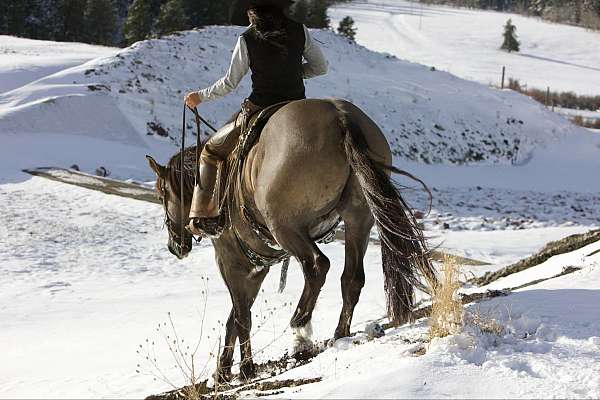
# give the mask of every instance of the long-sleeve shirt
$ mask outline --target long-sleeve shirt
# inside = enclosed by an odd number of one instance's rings
[[[197,92],[203,102],[216,99],[225,96],[237,87],[250,68],[250,60],[244,36],[240,36],[235,46],[227,73],[212,85]],[[312,38],[306,27],[304,27],[305,41],[303,56],[305,60],[303,64],[303,77],[307,79],[326,74],[327,73],[328,65],[322,51]]]

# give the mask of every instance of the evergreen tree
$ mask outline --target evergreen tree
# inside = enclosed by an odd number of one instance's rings
[[[84,18],[86,6],[86,0],[63,0],[61,9],[60,11],[62,19],[62,31],[59,37],[60,40],[69,41],[83,41],[86,39],[84,36],[85,29]]]
[[[355,27],[354,26],[354,21],[350,16],[346,16],[341,20],[337,29],[337,32],[341,35],[346,37],[352,41],[355,41],[356,31],[357,31]]]
[[[5,3],[6,11],[6,19],[7,33],[14,35],[21,36],[24,34],[25,24],[25,19],[28,15],[27,10],[30,2],[26,0],[13,0]]]
[[[229,23],[240,26],[246,26],[250,23],[246,13],[246,8],[247,0],[233,0],[231,2],[229,16]]]
[[[183,30],[188,28],[188,22],[183,7],[182,0],[169,0],[161,6],[157,24],[157,32],[160,34],[168,34],[177,31]]]
[[[8,11],[8,3],[3,1],[1,2],[0,3],[0,34],[7,34],[8,32],[8,23],[7,19]]]
[[[116,16],[116,30],[115,30],[113,42],[119,44],[123,44],[123,28],[128,12],[132,0],[113,0],[114,7]]]
[[[290,11],[290,17],[296,21],[300,23],[305,23],[308,17],[309,11],[309,6],[306,0],[297,0],[294,4]]]
[[[85,21],[85,33],[89,41],[87,42],[105,45],[113,45],[113,37],[116,27],[116,17],[111,0],[88,0],[87,3],[84,15]]]
[[[149,0],[134,0],[129,9],[129,12],[123,29],[124,37],[124,41],[126,45],[130,45],[135,42],[143,40],[151,33],[152,25],[152,15]]]
[[[302,22],[308,27],[315,28],[328,28],[330,21],[327,15],[327,9],[329,5],[329,0],[312,0],[309,4],[309,10],[306,21],[297,21]]]
[[[516,32],[516,26],[513,25],[511,19],[508,19],[504,27],[504,31],[503,36],[504,39],[502,44],[501,49],[507,50],[509,52],[514,51],[518,52],[520,44],[517,39]]]

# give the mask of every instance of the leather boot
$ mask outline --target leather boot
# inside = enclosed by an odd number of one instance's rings
[[[189,218],[213,218],[218,216],[219,212],[215,194],[215,186],[218,170],[217,165],[201,159],[199,170],[200,174],[200,182],[194,188]]]
[[[206,235],[214,237],[218,236],[222,230],[219,219],[218,197],[215,193],[215,186],[217,178],[218,168],[215,164],[202,160],[200,164],[200,185],[195,185],[193,194],[189,217],[191,220],[187,228],[190,233],[197,235]]]

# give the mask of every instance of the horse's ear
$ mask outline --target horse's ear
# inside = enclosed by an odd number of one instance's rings
[[[162,166],[155,161],[154,158],[149,155],[145,155],[149,163],[150,168],[156,173],[159,178],[163,178],[164,177],[166,172],[166,167]]]

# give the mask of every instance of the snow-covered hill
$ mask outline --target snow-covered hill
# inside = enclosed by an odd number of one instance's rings
[[[221,76],[227,67],[234,41],[242,29],[229,27],[212,27],[153,40],[140,42],[112,56],[101,58],[60,72],[0,95],[0,136],[8,143],[9,163],[31,168],[33,162],[68,166],[74,163],[90,170],[102,163],[121,177],[150,178],[142,157],[143,153],[151,152],[163,159],[173,152],[180,133],[183,94],[187,91],[208,85]],[[521,164],[529,160],[532,150],[568,137],[581,138],[584,131],[572,125],[564,118],[549,112],[533,101],[511,91],[500,91],[441,72],[365,49],[327,31],[315,31],[314,36],[321,42],[330,63],[330,74],[308,82],[308,96],[313,97],[342,97],[357,103],[382,127],[392,145],[397,160],[424,163],[478,163]],[[243,97],[249,93],[249,83],[246,79],[235,94],[219,101],[202,105],[201,113],[215,124],[222,123],[235,111]],[[45,149],[43,154],[17,159],[9,154],[28,154],[21,149],[35,142]],[[106,147],[106,142],[112,142],[117,150],[110,154],[96,151],[96,147]]]
[[[600,33],[577,27],[546,22],[537,18],[487,10],[478,10],[421,4],[403,0],[359,0],[338,5],[328,10],[334,27],[344,16],[352,16],[358,29],[357,42],[373,50],[387,52],[400,58],[432,66],[463,78],[487,84],[500,85],[502,65],[507,67],[507,77],[517,78],[524,84],[542,89],[549,87],[557,91],[573,91],[579,94],[600,95]],[[510,17],[517,28],[517,34],[521,44],[520,52],[507,53],[499,49],[502,42],[503,25]]]
[[[58,42],[34,40],[0,35],[0,93],[6,92],[51,74],[83,63],[98,57],[114,55],[119,49],[101,46],[96,46],[80,43]]]

